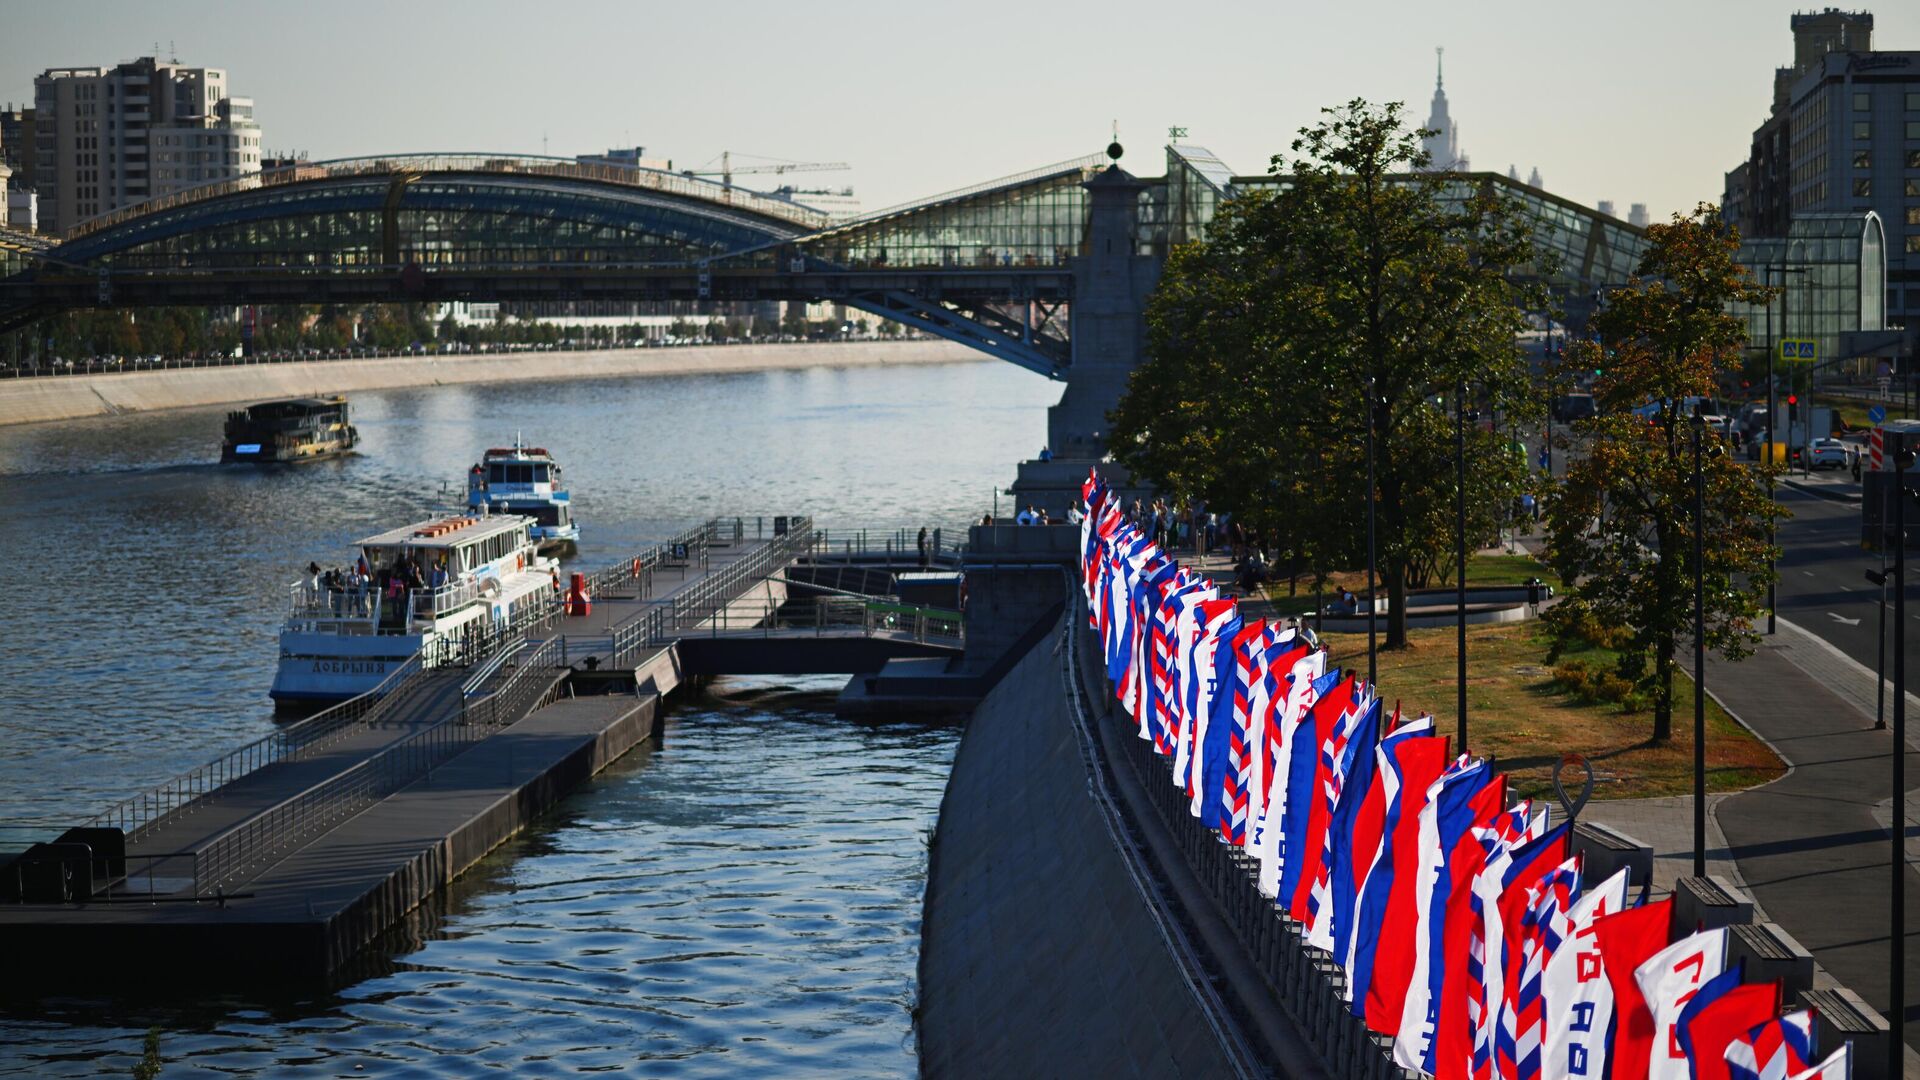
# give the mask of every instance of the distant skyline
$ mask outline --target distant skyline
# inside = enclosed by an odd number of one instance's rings
[[[1723,173],[1745,159],[1750,133],[1768,112],[1773,68],[1791,61],[1790,4],[1744,0],[1623,0],[1603,8],[1495,0],[1448,6],[1402,0],[1342,5],[1219,5],[1197,9],[1132,3],[841,4],[807,9],[752,1],[717,7],[558,0],[548,4],[336,1],[325,5],[110,0],[52,5],[9,0],[0,3],[0,101],[31,102],[33,77],[47,67],[112,64],[150,54],[228,70],[233,93],[255,98],[266,149],[332,158],[427,150],[581,154],[637,144],[683,168],[716,164],[720,153],[853,164],[851,172],[791,174],[800,187],[851,185],[869,211],[1101,149],[1117,120],[1129,170],[1158,176],[1169,127],[1180,126],[1240,174],[1259,173],[1322,108],[1356,97],[1405,101],[1411,126],[1425,121],[1434,85],[1434,47],[1446,47],[1446,88],[1461,144],[1481,171],[1540,170],[1550,191],[1585,204],[1646,202],[1656,220],[1721,195]],[[1876,48],[1920,50],[1920,4],[1846,5],[1874,12]]]

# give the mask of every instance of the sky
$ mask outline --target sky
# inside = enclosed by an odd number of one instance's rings
[[[232,93],[254,97],[265,148],[324,159],[427,150],[577,154],[636,144],[682,168],[709,166],[723,150],[766,158],[852,164],[851,172],[791,174],[800,186],[852,186],[867,211],[1101,150],[1116,124],[1131,172],[1161,175],[1168,129],[1177,125],[1240,173],[1259,173],[1322,108],[1356,98],[1405,101],[1415,122],[1425,121],[1434,85],[1434,47],[1446,47],[1446,88],[1462,144],[1478,170],[1540,169],[1548,190],[1586,204],[1646,202],[1657,218],[1721,196],[1724,172],[1745,159],[1751,131],[1767,114],[1773,67],[1791,61],[1790,4],[1764,0],[1546,0],[1171,2],[765,3],[648,3],[605,0],[330,0],[326,3],[96,0],[0,0],[0,101],[30,102],[33,76],[51,66],[109,65],[153,53],[228,71]],[[1872,5],[1878,49],[1920,49],[1920,2]]]

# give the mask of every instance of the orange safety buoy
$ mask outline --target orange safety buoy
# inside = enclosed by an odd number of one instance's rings
[[[631,566],[631,576],[638,579],[642,574],[641,559],[637,556],[632,559]]]

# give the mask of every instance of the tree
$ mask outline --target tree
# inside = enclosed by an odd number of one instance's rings
[[[1692,440],[1696,436],[1685,398],[1712,396],[1719,375],[1737,370],[1746,338],[1744,324],[1727,307],[1765,302],[1771,291],[1758,286],[1734,259],[1739,239],[1709,204],[1648,230],[1649,250],[1634,275],[1590,321],[1599,339],[1574,349],[1574,362],[1603,370],[1594,388],[1600,415],[1581,424],[1591,450],[1573,461],[1549,509],[1550,559],[1569,592],[1552,622],[1564,634],[1585,623],[1623,628],[1617,673],[1652,693],[1655,743],[1670,739],[1676,645],[1691,630],[1694,475]],[[1752,472],[1724,453],[1703,458],[1705,525],[1702,533],[1706,644],[1730,660],[1747,656],[1758,639],[1753,627],[1771,577],[1768,533],[1777,510]],[[1722,449],[1718,432],[1699,432],[1708,449]],[[1631,411],[1649,402],[1658,403],[1650,418]]]
[[[1313,567],[1353,566],[1365,559],[1364,510],[1375,503],[1379,560],[1390,599],[1386,646],[1406,645],[1406,592],[1418,566],[1434,566],[1452,545],[1453,423],[1447,410],[1458,385],[1467,384],[1485,415],[1514,419],[1536,407],[1515,337],[1539,299],[1507,271],[1536,259],[1517,208],[1454,175],[1418,172],[1428,161],[1398,102],[1379,107],[1355,99],[1294,140],[1291,161],[1276,154],[1270,171],[1289,180],[1275,191],[1246,193],[1220,206],[1206,241],[1173,251],[1148,306],[1148,353],[1113,418],[1115,452],[1136,474],[1169,494],[1196,496],[1234,513]],[[1496,434],[1476,427],[1468,447],[1469,490],[1502,505],[1520,474]],[[1367,491],[1364,446],[1370,411],[1375,438],[1377,487]],[[1480,506],[1478,521],[1497,520],[1491,507]]]

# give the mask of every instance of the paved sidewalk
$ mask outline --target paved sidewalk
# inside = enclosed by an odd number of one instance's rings
[[[1873,810],[1890,799],[1891,734],[1872,727],[1872,673],[1865,672],[1865,690],[1851,660],[1809,644],[1811,637],[1783,623],[1783,632],[1738,666],[1710,660],[1707,685],[1718,701],[1783,755],[1792,769],[1780,780],[1724,798],[1714,813],[1749,891],[1769,915],[1807,948],[1832,977],[1881,1010],[1888,1003],[1888,836]],[[1920,875],[1905,867],[1909,935],[1920,933]],[[1907,985],[1920,991],[1920,943],[1910,941]],[[1905,1041],[1920,1042],[1920,1010],[1908,1007]],[[1910,777],[1920,783],[1920,756],[1908,749]]]

